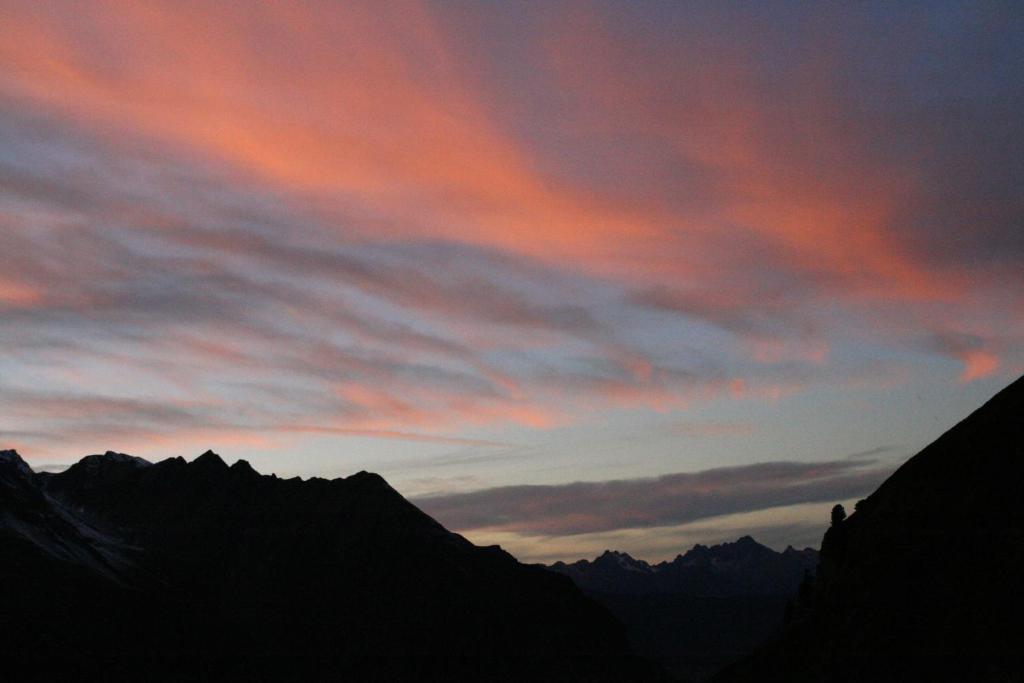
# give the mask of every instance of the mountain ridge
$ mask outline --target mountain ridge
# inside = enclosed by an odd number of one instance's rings
[[[341,479],[285,479],[260,474],[242,460],[230,466],[210,450],[189,463],[179,457],[152,463],[110,451],[83,459],[62,473],[33,473],[13,451],[0,460],[0,547],[6,560],[0,567],[0,598],[17,628],[0,649],[5,657],[74,672],[83,660],[133,679],[159,661],[168,665],[167,675],[214,671],[218,677],[247,676],[254,668],[272,677],[321,677],[326,674],[389,679],[432,677],[451,679],[558,677],[570,680],[658,679],[658,670],[630,653],[622,628],[608,612],[585,597],[568,579],[521,563],[498,547],[478,547],[443,527],[395,491],[381,476],[363,471]],[[127,652],[111,647],[110,643],[132,642]]]
[[[606,550],[592,561],[580,560],[572,563],[558,562],[548,565],[548,569],[568,576],[585,591],[597,593],[634,594],[674,593],[703,597],[794,595],[806,574],[814,572],[818,562],[818,553],[813,549],[795,550],[791,546],[780,553],[762,545],[747,534],[734,542],[711,545],[697,544],[684,553],[677,554],[674,559],[652,564],[618,551]]]

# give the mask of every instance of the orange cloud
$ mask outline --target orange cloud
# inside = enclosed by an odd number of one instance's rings
[[[34,306],[42,302],[44,297],[42,292],[24,283],[2,277],[0,277],[0,306],[23,308]]]
[[[205,153],[290,190],[337,198],[350,197],[389,216],[386,231],[391,237],[422,234],[498,246],[535,255],[592,253],[595,248],[612,250],[622,232],[637,236],[654,230],[630,215],[616,215],[598,202],[561,193],[533,170],[530,158],[494,124],[478,97],[468,87],[430,12],[414,3],[335,6],[327,16],[297,3],[269,3],[258,8],[231,3],[184,12],[175,4],[108,2],[79,8],[60,19],[32,6],[11,11],[5,20],[13,39],[4,43],[0,57],[7,68],[6,92],[56,109],[72,120],[103,132],[113,128],[156,136],[169,143]],[[102,51],[118,67],[91,58],[89,47]],[[287,47],[287,60],[264,44]],[[432,214],[428,221],[420,220],[425,209]]]
[[[600,109],[596,125],[662,140],[676,150],[680,164],[700,163],[716,179],[713,204],[683,211],[660,198],[622,200],[541,171],[537,152],[505,131],[458,48],[459,34],[436,12],[417,2],[332,6],[330,13],[299,3],[222,3],[183,11],[174,3],[110,2],[77,6],[59,16],[31,3],[10,9],[5,16],[8,38],[0,48],[6,94],[43,105],[94,131],[143,134],[226,163],[238,170],[307,197],[307,207],[330,212],[336,203],[354,201],[382,217],[366,225],[345,224],[346,239],[442,238],[489,246],[643,283],[726,281],[745,264],[727,248],[731,238],[748,232],[767,242],[790,267],[822,280],[828,293],[857,300],[958,301],[963,283],[959,273],[933,268],[910,255],[893,225],[918,179],[903,169],[869,159],[846,126],[838,84],[827,75],[834,49],[817,43],[816,62],[801,63],[786,91],[800,94],[789,106],[800,113],[798,123],[766,107],[748,58],[703,40],[669,55],[650,49],[632,62],[621,58],[632,48],[594,13],[569,15],[552,24],[547,64],[569,90]],[[692,93],[663,101],[650,85],[686,57],[703,66],[672,70],[671,90]],[[757,306],[757,289],[742,293],[744,307]],[[702,58],[704,49],[720,57],[714,63]],[[636,78],[629,65],[649,71]]]
[[[962,354],[962,359],[964,366],[963,370],[959,377],[959,382],[966,383],[992,375],[999,367],[999,358],[993,354],[983,351],[969,351]]]

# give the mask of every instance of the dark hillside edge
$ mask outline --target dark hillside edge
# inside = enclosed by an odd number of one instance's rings
[[[223,677],[405,679],[486,679],[643,680],[659,677],[656,669],[630,654],[622,626],[603,608],[586,598],[568,579],[521,563],[497,547],[478,547],[448,531],[398,494],[378,475],[362,472],[343,479],[285,480],[256,473],[244,460],[229,466],[210,451],[189,464],[179,457],[154,464],[117,453],[87,457],[61,474],[34,474],[12,450],[0,455],[0,596],[6,628],[0,651],[4,661],[25,665],[42,678],[66,673],[78,677],[93,666],[106,677],[138,678]]]
[[[917,680],[1010,681],[1024,677],[1024,629],[1019,628],[1024,605],[1019,573],[1024,559],[1024,507],[1021,503],[1021,486],[1024,481],[1024,377],[1016,381],[902,466],[846,519],[837,521],[824,537],[817,585],[797,610],[792,624],[779,640],[719,676],[718,681],[763,680],[818,681]]]

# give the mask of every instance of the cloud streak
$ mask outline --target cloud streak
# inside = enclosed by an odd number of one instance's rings
[[[467,493],[421,498],[415,502],[427,512],[453,529],[469,531],[482,529],[548,536],[576,535],[627,529],[679,525],[719,516],[815,502],[843,500],[862,495],[876,487],[889,472],[889,467],[878,467],[877,460],[856,459],[805,463],[774,462],[665,475],[659,477],[543,486],[507,486]]]

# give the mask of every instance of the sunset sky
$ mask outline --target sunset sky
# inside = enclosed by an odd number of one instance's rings
[[[362,469],[376,471],[441,522],[479,543],[499,543],[525,560],[575,559],[615,547],[651,560],[748,533],[773,546],[816,545],[832,503],[862,498],[903,461],[1024,371],[1024,13],[1018,3],[421,2],[0,2],[0,448],[17,448],[34,468],[55,468],[108,448],[155,460],[213,450],[280,476],[345,476]]]

